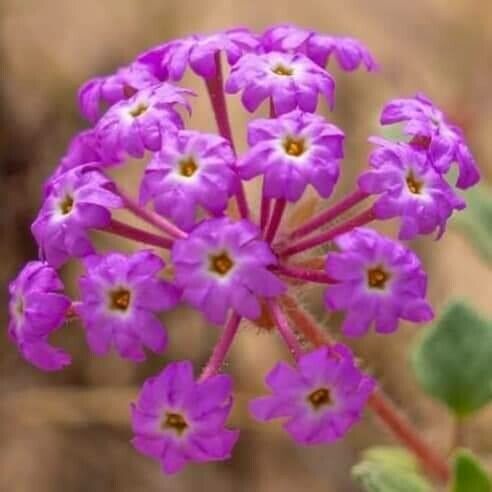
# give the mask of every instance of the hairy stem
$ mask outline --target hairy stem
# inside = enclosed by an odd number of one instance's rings
[[[286,206],[286,199],[276,199],[270,222],[265,236],[265,240],[269,243],[271,243],[275,237],[281,222]]]
[[[271,199],[266,197],[263,193],[262,196],[261,202],[260,217],[260,227],[263,232],[267,227],[270,216],[271,203]]]
[[[368,406],[384,425],[388,429],[392,432],[395,437],[411,451],[413,452],[429,475],[442,483],[448,482],[450,475],[450,468],[444,457],[431,448],[421,436],[418,431],[382,391],[378,389],[373,393],[368,402]],[[287,314],[292,320],[300,332],[316,346],[329,345],[335,343],[328,333],[321,329],[316,322],[297,302],[294,298],[288,295],[281,296],[281,302]]]
[[[291,239],[296,239],[304,236],[312,232],[335,219],[340,215],[356,205],[369,196],[359,190],[358,190],[344,198],[332,207],[322,212],[304,224],[290,232],[289,237]]]
[[[122,199],[127,209],[136,216],[163,232],[171,236],[176,239],[182,239],[187,237],[187,233],[163,217],[141,206],[122,189],[118,188],[118,193]]]
[[[218,373],[231,347],[240,325],[241,317],[235,312],[232,313],[223,329],[219,339],[213,350],[212,354],[201,375],[200,380],[206,379]]]
[[[174,242],[171,239],[148,232],[121,222],[112,218],[110,224],[104,228],[99,229],[102,231],[107,232],[141,243],[170,250]]]
[[[291,265],[287,264],[283,264],[272,267],[272,271],[281,275],[302,281],[303,282],[311,282],[323,284],[331,284],[335,283],[335,280],[322,270],[308,269],[301,267]]]
[[[299,343],[295,334],[290,327],[289,322],[278,302],[271,299],[268,303],[271,314],[279,333],[296,360],[302,355],[302,348]]]
[[[236,152],[229,118],[224,90],[220,53],[216,53],[215,59],[217,70],[216,76],[205,80],[206,85],[218,129],[221,136],[229,141],[235,154]],[[245,218],[249,218],[249,208],[243,184],[241,181],[236,194],[236,200],[241,217]]]
[[[294,255],[309,249],[312,249],[325,243],[344,233],[348,232],[356,227],[364,225],[375,219],[375,218],[372,208],[370,208],[351,219],[327,231],[315,236],[300,241],[278,252],[280,257],[286,257]]]

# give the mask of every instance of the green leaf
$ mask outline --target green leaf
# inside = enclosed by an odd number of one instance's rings
[[[454,480],[452,492],[492,492],[492,483],[487,473],[483,469],[480,464],[472,454],[466,451],[459,451],[455,458],[454,467]]]
[[[366,492],[431,492],[432,488],[426,480],[420,476],[417,463],[412,455],[402,448],[384,447],[376,447],[370,449],[364,453],[363,460],[352,469],[352,475],[355,480],[359,482]]]
[[[458,417],[466,416],[478,410],[492,400],[492,323],[483,319],[464,303],[456,302],[446,308],[441,317],[425,333],[413,352],[412,357],[413,367],[417,378],[421,385],[429,394],[445,403]]]
[[[475,247],[485,260],[492,261],[492,190],[484,185],[475,187],[471,190],[466,192],[465,197],[467,204],[467,208],[463,211],[453,216],[450,224],[465,233],[471,240]]]

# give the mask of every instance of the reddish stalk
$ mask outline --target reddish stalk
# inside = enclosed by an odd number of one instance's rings
[[[260,225],[261,231],[264,231],[268,223],[270,216],[271,203],[271,199],[266,197],[263,193],[262,196],[261,202],[260,221]]]
[[[227,322],[223,329],[219,339],[213,350],[212,354],[199,379],[203,380],[218,373],[226,358],[240,325],[241,317],[235,312],[233,312]]]
[[[265,240],[269,243],[273,241],[280,225],[287,203],[285,199],[276,199],[270,222],[265,236]]]
[[[290,232],[289,238],[294,239],[304,236],[312,232],[333,220],[368,197],[368,195],[359,190],[358,190],[344,198],[332,207],[322,212],[304,224]]]
[[[444,484],[448,482],[451,476],[449,465],[443,457],[427,444],[406,416],[402,414],[380,388],[373,393],[368,402],[368,406],[372,411],[400,442],[413,452],[429,475]],[[294,298],[288,295],[283,295],[280,301],[289,317],[295,324],[299,331],[316,346],[329,345],[335,343],[328,333],[321,329],[310,315],[300,306]]]
[[[118,193],[122,199],[127,209],[136,216],[163,232],[171,236],[176,239],[182,239],[188,237],[187,233],[160,215],[153,212],[142,207],[122,189],[118,188]]]
[[[296,360],[302,355],[302,348],[299,343],[295,334],[291,328],[289,322],[277,301],[269,300],[268,305],[273,319],[279,333]]]
[[[330,277],[327,273],[321,270],[310,269],[294,266],[287,264],[282,264],[272,268],[272,271],[281,275],[302,281],[303,282],[311,282],[323,284],[332,284],[336,282],[335,280]]]
[[[155,246],[169,250],[172,246],[173,242],[171,239],[148,232],[121,222],[112,218],[110,224],[104,228],[99,229],[104,232],[108,232],[134,241],[153,246]]]
[[[236,152],[229,118],[224,90],[220,53],[216,53],[215,58],[217,72],[216,76],[205,80],[206,85],[218,129],[221,136],[229,141],[235,154]],[[249,218],[249,208],[243,184],[241,181],[236,196],[236,200],[241,217],[245,218]]]
[[[344,233],[348,232],[356,227],[364,225],[375,219],[375,218],[372,208],[370,208],[351,219],[331,229],[313,237],[299,241],[279,252],[279,256],[286,257],[294,255],[309,249],[312,249],[325,243]]]

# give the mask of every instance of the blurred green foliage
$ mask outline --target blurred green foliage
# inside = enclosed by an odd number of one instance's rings
[[[467,451],[461,450],[456,454],[454,464],[454,480],[452,488],[452,492],[490,492],[492,489],[492,483],[490,478],[473,455]]]
[[[413,367],[419,383],[429,394],[446,404],[455,415],[462,417],[477,411],[492,400],[492,322],[482,318],[463,302],[455,302],[448,306],[440,317],[424,334],[414,350],[412,356]]]

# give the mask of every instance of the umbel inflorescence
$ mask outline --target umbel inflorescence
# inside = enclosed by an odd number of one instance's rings
[[[449,123],[443,113],[424,95],[389,101],[381,112],[381,124],[403,123],[405,138],[397,142],[374,136],[367,170],[359,176],[354,191],[291,231],[281,225],[286,207],[297,204],[310,184],[320,198],[329,199],[338,180],[344,155],[344,131],[315,113],[320,96],[335,107],[335,81],[326,66],[335,63],[348,72],[364,66],[370,72],[378,68],[368,49],[356,39],[329,36],[287,25],[278,25],[258,35],[246,29],[234,29],[207,36],[196,35],[158,45],[113,74],[88,81],[79,91],[80,110],[93,126],[76,135],[44,189],[44,202],[31,228],[40,250],[40,259],[27,264],[11,284],[9,335],[27,361],[46,372],[65,368],[71,356],[48,343],[49,334],[63,327],[68,318],[80,318],[90,350],[99,356],[113,349],[122,357],[137,362],[145,360],[146,350],[163,353],[168,337],[158,315],[182,302],[200,311],[208,321],[221,327],[209,362],[197,378],[189,361],[173,362],[144,383],[137,401],[132,405],[133,445],[141,452],[161,462],[164,472],[175,473],[187,463],[228,459],[240,433],[225,426],[233,402],[231,377],[219,373],[242,320],[274,328],[293,356],[293,363],[278,362],[265,378],[270,394],[250,401],[250,413],[260,421],[282,418],[285,430],[301,445],[329,443],[343,437],[359,419],[366,404],[375,398],[375,380],[361,371],[349,348],[331,341],[296,300],[294,289],[307,282],[324,284],[326,309],[344,312],[342,330],[345,335],[362,336],[372,327],[379,333],[394,333],[401,319],[419,323],[430,321],[434,314],[426,299],[427,277],[417,256],[405,245],[364,226],[395,217],[399,222],[399,241],[425,234],[443,235],[449,216],[466,205],[455,190],[468,188],[479,181],[479,172],[460,129]],[[193,92],[177,85],[188,68],[205,81],[218,129],[217,136],[185,128],[182,110],[191,111]],[[247,128],[248,150],[238,155],[232,138],[224,94],[240,94],[244,109],[253,113],[261,104],[269,104],[270,118],[252,119]],[[110,169],[145,155],[138,197],[131,196],[108,175]],[[134,240],[134,253],[96,250],[91,234],[95,230]],[[78,280],[78,292],[69,298],[56,271],[69,260],[80,260],[84,270]],[[252,208],[243,184],[253,178],[262,181],[262,198],[257,210]],[[124,208],[154,228],[154,233],[115,219],[113,211]],[[455,163],[458,167],[457,183],[450,184],[445,175]],[[365,202],[364,210],[343,221],[342,214]],[[318,247],[334,245],[323,258]]]

